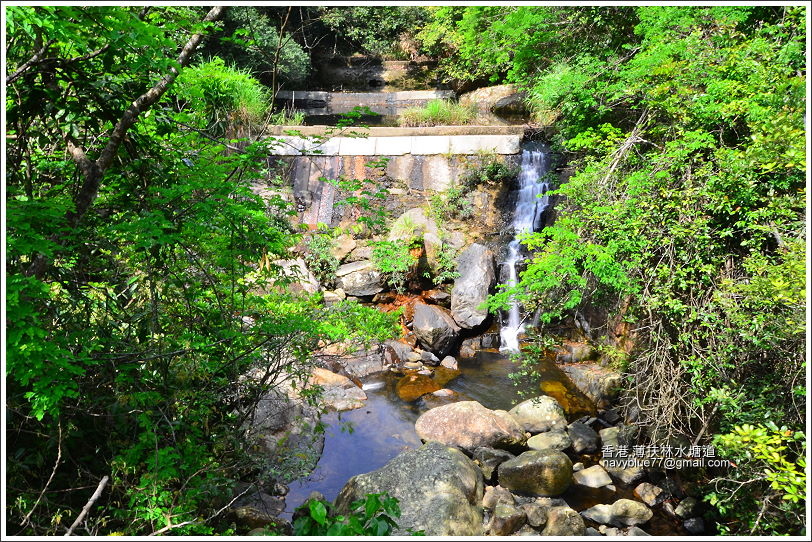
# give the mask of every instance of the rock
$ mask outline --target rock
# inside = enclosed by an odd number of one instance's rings
[[[525,435],[518,423],[505,411],[487,409],[476,401],[463,401],[457,403],[441,406],[424,412],[415,423],[415,430],[418,436],[425,441],[437,441],[450,446],[455,446],[469,453],[480,447],[503,448],[510,448],[522,445],[525,441]]]
[[[653,507],[661,503],[667,497],[663,489],[648,482],[643,482],[634,488],[634,496],[647,505]]]
[[[650,534],[636,526],[633,526],[626,530],[626,536],[651,536]]]
[[[406,357],[406,361],[414,363],[421,362],[422,360],[422,356],[419,352],[412,351],[408,353]]]
[[[577,454],[586,454],[598,452],[600,442],[598,433],[584,423],[574,422],[568,426],[567,431],[568,435],[572,442],[573,451]]]
[[[481,336],[481,348],[499,348],[501,340],[500,339],[500,335],[497,333],[486,333]]]
[[[455,346],[460,329],[446,309],[436,306],[417,302],[414,306],[414,313],[412,329],[421,345],[442,358]]]
[[[562,408],[554,398],[547,396],[540,396],[535,398],[526,400],[518,404],[509,411],[526,430],[532,433],[538,433],[558,429],[563,430],[567,425],[566,417]]]
[[[505,536],[511,534],[524,525],[526,518],[523,510],[513,505],[505,503],[500,503],[496,505],[487,530],[490,535],[499,536]]]
[[[572,442],[567,434],[561,431],[551,431],[549,432],[541,433],[531,437],[527,442],[527,446],[531,449],[536,450],[550,449],[562,451],[568,449],[572,444]]]
[[[430,232],[423,233],[423,245],[425,252],[427,266],[430,273],[435,276],[440,272],[441,268],[440,256],[442,253],[444,243],[438,234]]]
[[[386,362],[392,365],[399,365],[409,360],[409,357],[413,352],[412,348],[404,343],[390,339],[390,340],[385,341],[384,346],[385,352],[384,354]]]
[[[362,407],[366,404],[367,396],[364,391],[348,378],[321,368],[314,368],[308,383],[310,387],[317,385],[323,387],[322,398],[322,402],[328,410],[343,411]]]
[[[565,506],[553,507],[548,512],[546,526],[542,532],[542,536],[583,536],[585,531],[585,525],[583,519],[575,510]]]
[[[451,295],[451,313],[458,326],[468,329],[474,328],[486,321],[489,315],[487,309],[480,308],[496,282],[496,277],[493,252],[482,244],[474,243],[462,252],[457,259],[458,264],[457,271],[461,274],[455,280]]]
[[[353,476],[342,489],[336,499],[336,511],[346,515],[352,502],[364,498],[366,494],[385,492],[399,501],[401,513],[394,535],[406,535],[409,530],[423,530],[427,536],[483,536],[482,513],[479,507],[483,494],[483,482],[480,470],[460,451],[436,442],[429,442],[415,450],[409,450],[398,455],[383,467],[370,473]]]
[[[590,467],[573,473],[573,480],[576,484],[593,488],[599,488],[611,484],[612,480],[606,471],[599,465],[594,465]]]
[[[536,502],[531,502],[520,505],[525,514],[527,524],[533,527],[542,527],[547,522],[548,510],[547,508]]]
[[[372,260],[373,248],[369,246],[360,246],[360,243],[350,254],[345,257],[345,261],[350,262],[357,262],[365,260]]]
[[[440,363],[440,365],[449,369],[455,370],[459,370],[458,363],[454,357],[450,356],[445,356]]]
[[[339,267],[336,273],[339,285],[346,294],[352,296],[371,296],[384,290],[384,286],[379,272],[371,261],[365,260],[344,264]]]
[[[434,289],[423,292],[423,298],[435,304],[447,306],[450,298],[450,294],[441,290]]]
[[[536,537],[540,536],[540,532],[533,528],[529,525],[526,522],[520,529],[514,532],[512,536],[531,536]]]
[[[601,532],[598,530],[591,527],[586,527],[584,534],[586,536],[594,537],[599,536],[603,536]]]
[[[612,523],[617,526],[632,526],[645,523],[652,518],[653,513],[645,504],[629,499],[620,499],[611,504],[613,520]]]
[[[494,112],[509,113],[519,113],[527,111],[527,106],[525,102],[526,96],[524,92],[520,91],[513,85],[507,84],[481,88],[462,94],[459,98],[460,104],[479,108],[481,110],[486,110]]]
[[[276,260],[272,263],[281,267],[280,274],[290,280],[290,284],[284,286],[285,291],[292,293],[298,293],[305,292],[309,294],[316,293],[319,289],[319,284],[317,280],[307,267],[305,261],[301,258],[286,260]]]
[[[695,497],[687,497],[679,503],[675,509],[675,512],[677,516],[683,519],[693,518],[699,515],[700,502]]]
[[[323,292],[323,298],[325,305],[332,305],[346,299],[346,295],[342,289],[339,288],[335,290],[327,290]]]
[[[439,232],[436,222],[428,216],[423,208],[413,208],[406,211],[395,220],[390,228],[390,232],[387,238],[388,241],[404,241],[408,242],[418,238],[422,238],[425,233],[430,233],[437,236]]]
[[[695,518],[690,518],[684,521],[683,525],[687,532],[693,535],[700,535],[705,533],[705,527],[703,519],[698,517],[693,517]]]
[[[611,524],[612,520],[611,504],[599,504],[585,510],[581,511],[581,515],[586,518],[599,524]]]
[[[340,262],[357,247],[357,242],[349,235],[343,234],[333,239],[333,247],[330,253]]]
[[[405,369],[414,370],[418,371],[423,369],[424,368],[423,364],[419,361],[407,361],[402,364]]]
[[[629,499],[620,499],[611,504],[599,504],[581,512],[584,517],[600,524],[613,525],[617,527],[633,526],[645,523],[651,519],[653,512],[643,504]]]
[[[384,372],[386,368],[385,361],[382,351],[376,348],[368,350],[359,350],[350,355],[345,355],[332,362],[340,367],[340,372],[351,378],[358,379],[362,379],[374,374]]]
[[[438,397],[454,397],[458,395],[454,390],[444,388],[435,391],[431,393],[433,396]]]
[[[482,471],[485,480],[490,480],[499,465],[503,462],[514,458],[514,455],[506,451],[488,447],[480,447],[473,450],[472,458],[479,466]]]
[[[479,337],[474,337],[463,340],[459,350],[459,357],[464,358],[470,358],[475,357],[477,352],[480,348],[480,341]]]
[[[584,469],[586,467],[585,466],[582,462],[578,462],[574,464],[573,465],[573,471],[576,472]]]
[[[411,374],[403,377],[396,383],[396,392],[399,398],[407,402],[415,401],[426,394],[436,392],[442,388],[429,376],[421,374]]]
[[[515,504],[514,496],[508,490],[498,485],[496,486],[489,486],[485,489],[482,502],[482,506],[487,509],[493,510],[501,503],[505,503],[511,505]]]
[[[634,462],[633,460],[616,463],[617,460],[609,460],[601,459],[599,463],[609,474],[612,478],[626,486],[633,486],[638,484],[643,481],[647,476],[645,468]]]
[[[244,493],[229,506],[230,513],[234,515],[237,522],[249,528],[254,529],[274,526],[282,521],[278,517],[285,509],[285,503],[284,498],[270,495],[253,488],[249,484],[239,483],[237,487],[236,494]]]
[[[425,351],[421,353],[421,360],[424,364],[433,366],[437,366],[440,362],[439,358],[431,352]]]
[[[616,424],[622,420],[622,416],[614,409],[610,408],[610,409],[604,411],[601,415],[602,418],[610,424],[612,425]]]
[[[572,462],[563,452],[549,450],[532,450],[525,452],[513,459],[504,462],[499,466],[498,473],[499,484],[503,487],[529,494],[543,496],[556,496],[561,494],[569,487],[572,477]]]
[[[622,386],[622,376],[618,373],[596,363],[580,363],[570,364],[566,363],[558,366],[570,378],[577,388],[593,401],[598,408],[609,408],[616,399]],[[618,422],[607,420],[610,424]]]

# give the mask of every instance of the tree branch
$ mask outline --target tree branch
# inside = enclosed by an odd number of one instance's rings
[[[24,74],[31,66],[39,62],[41,57],[56,40],[55,39],[51,39],[27,61],[22,65],[11,75],[6,78],[6,83],[7,85],[11,84]]]
[[[101,480],[95,491],[83,508],[79,515],[67,531],[64,536],[70,536],[75,528],[80,524],[87,514],[89,510],[101,494],[104,488],[107,484],[109,480],[109,476],[105,475]]]

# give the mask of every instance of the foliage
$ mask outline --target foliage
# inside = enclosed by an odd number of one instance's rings
[[[336,277],[336,272],[339,266],[339,260],[331,253],[334,249],[335,245],[333,238],[329,233],[317,233],[310,236],[306,243],[306,250],[304,258],[308,268],[314,275],[321,284],[328,288],[335,284]]]
[[[302,85],[312,70],[309,52],[293,38],[295,30],[290,20],[285,26],[287,8],[251,6],[232,6],[227,13],[222,30],[213,35],[207,44],[205,52],[222,58],[249,72],[267,86],[271,86],[274,76],[279,84]]]
[[[218,137],[228,134],[232,137],[243,127],[248,128],[260,124],[264,119],[270,99],[264,87],[246,72],[226,65],[222,59],[215,58],[186,69],[178,79],[173,93],[176,98],[176,108],[186,115],[173,115],[174,118],[194,125],[212,135]]]
[[[286,219],[292,211],[280,197],[261,198],[251,190],[252,180],[260,177],[272,140],[254,143],[221,141],[203,120],[214,108],[227,119],[239,105],[219,84],[255,85],[248,77],[213,60],[192,73],[178,93],[168,92],[127,131],[112,163],[98,178],[84,176],[82,160],[70,161],[65,141],[94,158],[102,151],[119,116],[134,100],[178,66],[174,58],[189,29],[204,32],[199,9],[90,6],[21,6],[8,9],[10,90],[7,105],[9,144],[7,175],[6,343],[7,475],[10,490],[7,523],[27,535],[63,534],[104,475],[111,480],[77,534],[231,534],[215,503],[230,496],[236,479],[267,476],[265,461],[248,453],[254,443],[246,424],[260,400],[282,381],[304,382],[316,361],[311,352],[324,345],[349,341],[374,342],[397,331],[396,317],[348,302],[326,307],[317,299],[286,294],[289,281],[271,261],[289,258],[289,249],[298,242]],[[79,214],[77,195],[84,191],[89,178],[98,182],[94,200]],[[188,98],[179,108],[178,97],[185,92]],[[30,55],[42,48],[40,61]]]
[[[483,154],[479,164],[473,167],[469,167],[463,175],[461,181],[468,190],[484,185],[498,185],[515,179],[519,173],[518,167],[511,167],[500,160],[493,154]]]
[[[402,58],[407,51],[403,51],[400,42],[404,35],[414,34],[426,18],[425,8],[418,6],[354,6],[328,7],[324,6],[317,9],[318,20],[334,33],[334,48],[345,54],[358,51],[371,55],[396,58]]]
[[[288,108],[284,108],[271,114],[268,121],[270,125],[289,126],[300,126],[304,124],[305,114],[300,111],[294,111]]]
[[[369,244],[373,247],[372,260],[376,268],[381,272],[386,283],[400,293],[404,293],[409,276],[414,270],[417,260],[412,253],[413,244],[408,244],[401,241],[377,241]]]
[[[736,426],[728,433],[716,435],[714,442],[720,456],[734,462],[738,466],[731,469],[727,476],[716,479],[712,491],[705,496],[705,500],[713,506],[725,517],[735,517],[735,523],[723,522],[720,526],[720,534],[749,533],[760,532],[773,535],[789,534],[803,535],[807,481],[806,468],[806,435],[800,431],[793,432],[784,425],[780,428],[771,422],[765,424]]]
[[[795,430],[805,427],[804,353],[805,261],[805,165],[801,159],[804,136],[804,9],[791,7],[676,7],[560,8],[507,6],[490,8],[442,8],[450,30],[442,39],[452,41],[459,56],[449,57],[447,73],[472,80],[489,71],[528,89],[536,111],[553,111],[558,117],[556,146],[568,155],[573,174],[555,193],[560,202],[556,224],[523,240],[532,255],[515,291],[502,291],[489,301],[495,311],[514,296],[529,310],[540,309],[542,327],[562,323],[587,307],[600,319],[593,328],[626,325],[637,331],[628,367],[631,383],[624,401],[641,406],[649,432],[694,437],[729,433],[735,425],[771,422]],[[763,484],[745,483],[736,495],[745,503],[770,497]],[[794,511],[771,509],[772,525],[793,525]],[[721,523],[733,525],[739,511],[727,508]],[[752,534],[770,532],[763,518]],[[748,470],[757,464],[755,456],[743,460]]]
[[[437,268],[434,272],[433,283],[436,286],[449,282],[459,277],[461,275],[457,270],[457,263],[456,259],[458,251],[448,243],[442,242],[436,255]]]
[[[294,521],[293,529],[296,536],[385,536],[390,535],[398,527],[396,520],[401,514],[397,499],[389,496],[385,493],[369,493],[363,499],[352,502],[348,515],[338,515],[329,502],[313,499],[307,501],[296,510],[305,513]]]
[[[471,123],[476,118],[476,112],[474,108],[470,106],[464,106],[455,101],[440,99],[431,100],[422,108],[409,108],[402,111],[399,116],[398,121],[401,126],[427,126],[450,125],[463,125]]]
[[[388,214],[385,208],[381,205],[388,195],[388,190],[384,187],[380,186],[381,182],[371,179],[347,179],[343,177],[338,179],[330,179],[323,177],[319,179],[331,184],[337,188],[343,193],[348,195],[335,201],[335,206],[351,206],[357,209],[357,221],[360,226],[365,226],[369,232],[374,234],[384,231]],[[366,163],[366,167],[375,170],[384,171],[388,162],[388,157]]]
[[[429,204],[431,213],[438,221],[442,222],[453,219],[464,220],[470,219],[473,215],[474,207],[467,190],[463,187],[457,185],[453,185],[444,191],[433,194],[430,198]]]

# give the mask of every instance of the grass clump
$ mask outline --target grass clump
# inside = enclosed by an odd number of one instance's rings
[[[435,99],[430,101],[422,108],[410,108],[403,111],[399,118],[399,125],[404,126],[412,127],[446,125],[461,125],[470,124],[476,116],[476,112],[473,107],[465,106],[450,100]]]

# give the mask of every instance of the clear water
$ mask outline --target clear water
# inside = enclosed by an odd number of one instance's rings
[[[523,260],[520,241],[522,235],[539,230],[542,214],[549,204],[549,197],[547,193],[549,186],[545,179],[545,175],[549,169],[548,150],[542,146],[536,149],[526,149],[522,152],[518,182],[519,186],[517,194],[512,226],[515,238],[509,243],[504,264],[507,268],[507,280],[505,284],[509,287],[516,286],[518,279],[517,264]],[[521,307],[515,299],[511,298],[511,303],[504,322],[500,331],[501,349],[507,352],[519,352],[519,335],[525,331],[525,323],[521,314]]]

